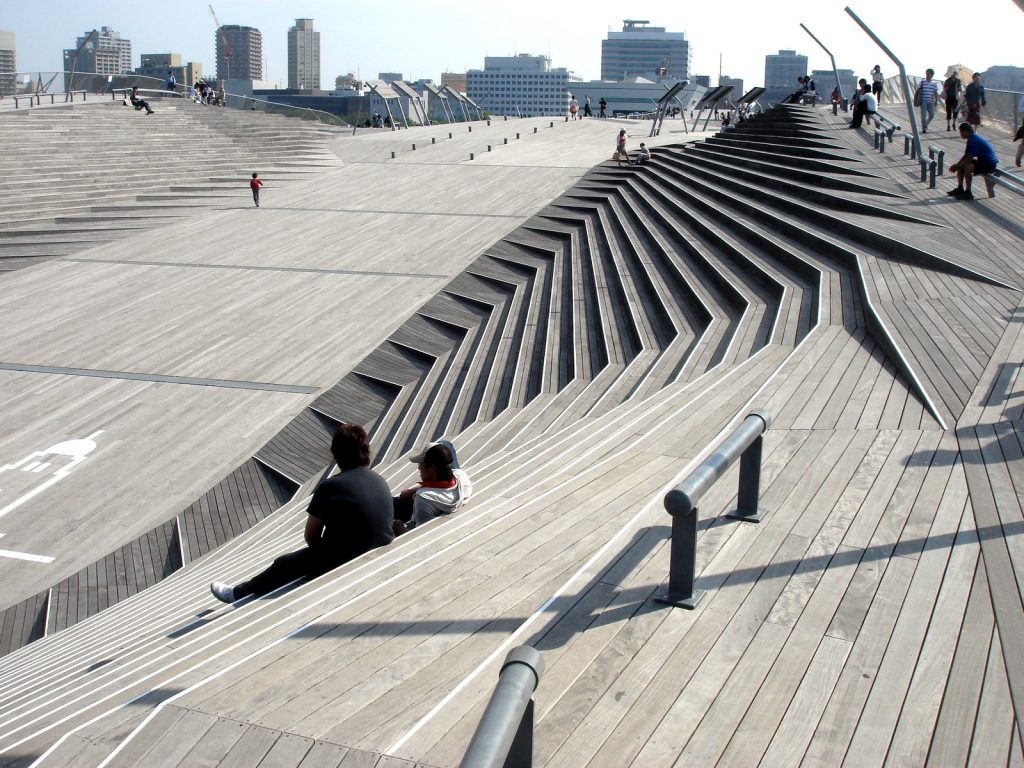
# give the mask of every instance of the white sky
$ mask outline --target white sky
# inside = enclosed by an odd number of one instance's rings
[[[355,3],[321,0],[290,2],[266,0],[212,0],[220,23],[252,25],[262,31],[267,79],[287,83],[286,36],[296,17],[312,18],[321,36],[321,86],[332,87],[335,76],[351,71],[370,79],[382,71],[400,71],[407,79],[440,78],[440,72],[482,68],[484,55],[548,54],[554,67],[565,67],[588,80],[600,77],[601,40],[627,16],[687,34],[693,56],[693,73],[717,77],[721,53],[723,74],[744,78],[746,87],[763,84],[764,55],[788,48],[809,56],[809,69],[829,68],[829,58],[799,26],[802,21],[835,54],[838,66],[863,75],[877,62],[888,77],[897,69],[844,11],[845,3],[826,0],[701,0],[697,2],[583,0],[573,3],[530,0],[365,0]],[[206,2],[129,0],[0,0],[0,29],[16,32],[18,71],[55,71],[61,68],[61,51],[93,27],[110,26],[132,41],[135,67],[142,53],[181,53],[185,61],[201,61],[207,74],[215,74],[214,40],[215,26]],[[932,0],[848,0],[851,7],[916,75],[930,66],[942,73],[948,64],[958,62],[978,71],[999,64],[1024,65],[1024,14],[1013,0]]]

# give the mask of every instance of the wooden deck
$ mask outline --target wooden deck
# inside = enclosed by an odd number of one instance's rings
[[[153,231],[153,251],[135,256],[124,242],[22,270],[0,282],[0,305],[26,333],[3,342],[20,363],[68,368],[69,372],[3,371],[23,388],[17,432],[0,445],[16,459],[83,404],[116,424],[163,404],[169,436],[107,449],[46,501],[60,510],[83,492],[122,532],[90,555],[134,557],[135,536],[187,507],[192,522],[168,527],[160,542],[187,541],[184,568],[86,618],[0,658],[0,765],[85,766],[444,766],[458,764],[509,648],[526,642],[542,652],[546,667],[536,699],[535,760],[548,766],[1024,766],[1021,732],[1024,549],[1024,275],[1019,256],[1024,204],[1008,195],[962,204],[913,181],[911,161],[894,152],[872,153],[866,134],[846,130],[829,112],[792,109],[793,131],[767,125],[696,150],[672,146],[685,136],[663,133],[650,166],[635,171],[602,164],[618,122],[493,121],[447,140],[448,126],[335,140],[344,165],[291,188],[278,210],[210,212],[202,228],[218,233],[208,245],[185,223]],[[210,580],[238,581],[299,542],[306,498],[318,475],[323,434],[352,413],[371,426],[392,488],[411,481],[407,447],[442,432],[455,439],[477,493],[455,517],[424,527],[311,583],[230,607],[212,601]],[[706,594],[694,611],[666,608],[652,599],[667,578],[669,527],[661,497],[754,407],[771,413],[762,478],[762,524],[726,519],[737,492],[734,468],[701,501],[697,581]],[[145,458],[180,463],[169,478],[189,480],[136,528],[126,528],[105,489],[143,444]],[[76,325],[85,310],[70,302],[48,324],[34,320],[28,297],[62,281],[90,307],[139,305],[130,326],[97,317],[95,339]],[[132,368],[149,373],[312,386],[307,394],[155,382],[126,382],[70,373],[70,369]],[[34,593],[6,586],[38,563],[0,563],[10,604]],[[52,377],[71,395],[33,407],[29,392]],[[39,607],[27,599],[2,629],[13,639]],[[215,340],[251,324],[262,331],[232,351]],[[361,294],[351,315],[326,300],[339,288]],[[29,529],[12,514],[0,520],[9,547]],[[166,327],[188,284],[195,286],[177,327]],[[128,508],[147,498],[128,476],[123,493]],[[232,295],[242,289],[228,317],[202,319]],[[64,575],[92,577],[62,551]],[[493,144],[484,164],[467,158],[479,142]],[[192,391],[231,395],[207,406]],[[857,212],[864,205],[885,207],[888,218]],[[194,412],[187,436],[170,426]],[[301,212],[311,199],[332,213]],[[757,172],[779,179],[759,187]],[[125,400],[125,386],[147,395]]]

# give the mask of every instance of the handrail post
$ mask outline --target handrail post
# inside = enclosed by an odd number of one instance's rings
[[[667,589],[656,594],[655,598],[657,602],[691,610],[695,608],[703,596],[704,590],[694,590],[696,559],[697,522],[698,517],[697,508],[693,506],[687,514],[672,514],[672,532],[670,546],[670,566],[669,583]]]
[[[763,436],[758,436],[743,453],[740,458],[739,483],[738,488],[737,509],[725,515],[729,518],[752,522],[760,522],[766,511],[758,507],[759,499],[761,470],[763,446]]]
[[[703,591],[694,589],[696,560],[697,518],[697,501],[720,478],[736,459],[740,460],[738,507],[727,517],[752,522],[760,522],[765,512],[758,508],[760,485],[760,471],[763,448],[762,434],[770,427],[770,418],[766,412],[758,410],[749,414],[707,459],[664,497],[664,507],[672,516],[672,536],[670,544],[670,570],[668,587],[655,595],[656,602],[689,609],[695,608],[703,595]]]
[[[532,767],[533,722],[534,710],[532,696],[544,671],[543,657],[535,648],[523,645],[510,650],[499,674],[499,680],[460,764],[460,768],[528,768]]]

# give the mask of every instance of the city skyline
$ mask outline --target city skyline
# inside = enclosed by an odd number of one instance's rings
[[[322,35],[321,68],[324,85],[350,71],[367,80],[381,71],[401,71],[410,79],[431,78],[439,82],[441,72],[482,68],[484,57],[525,53],[550,56],[554,67],[565,67],[586,80],[600,77],[601,43],[610,31],[621,31],[623,17],[647,20],[672,32],[684,32],[693,52],[693,74],[707,74],[716,83],[721,53],[721,74],[743,79],[749,88],[763,82],[765,56],[787,48],[808,56],[808,69],[830,68],[829,58],[798,25],[803,21],[835,54],[838,66],[863,75],[877,62],[887,75],[896,73],[895,66],[838,5],[783,2],[734,7],[727,17],[710,2],[681,12],[678,4],[660,1],[627,6],[602,0],[588,4],[585,17],[577,10],[525,2],[509,8],[498,24],[494,14],[481,14],[479,4],[458,0],[423,6],[401,1],[386,8],[367,3],[343,10],[325,0],[286,4],[264,1],[221,0],[212,4],[221,23],[253,26],[262,32],[266,81],[287,84],[287,32],[298,16],[313,19]],[[147,53],[180,53],[185,60],[202,62],[208,72],[214,69],[215,24],[205,1],[180,3],[157,23],[150,9],[126,0],[82,1],[71,6],[51,0],[6,7],[0,28],[16,33],[18,71],[55,71],[61,67],[61,51],[93,27],[109,26],[131,41],[134,58]],[[850,6],[903,60],[912,75],[958,62],[981,72],[991,66],[1020,64],[1018,39],[1024,30],[1024,15],[1012,0],[979,0],[971,6],[971,18],[984,35],[945,35],[939,25],[951,18],[955,27],[964,7],[946,0],[930,5],[927,14],[883,0],[859,0]],[[933,20],[934,34],[921,35],[921,26]]]

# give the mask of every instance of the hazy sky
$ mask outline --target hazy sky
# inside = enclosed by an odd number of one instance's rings
[[[835,54],[838,66],[864,75],[877,62],[888,76],[896,69],[844,11],[845,3],[822,0],[728,0],[615,2],[599,0],[572,3],[498,0],[391,0],[363,0],[355,3],[321,0],[290,2],[263,0],[213,0],[213,7],[221,23],[251,25],[262,31],[267,79],[287,83],[286,36],[296,17],[312,18],[321,35],[321,85],[332,88],[335,75],[351,71],[369,79],[382,71],[398,71],[411,80],[423,77],[439,80],[441,72],[482,68],[484,55],[548,54],[554,67],[565,67],[588,80],[599,78],[601,43],[609,30],[620,30],[624,15],[686,34],[691,46],[694,73],[718,76],[721,53],[723,74],[744,78],[746,87],[763,83],[764,55],[788,48],[809,56],[809,69],[828,68],[829,58],[799,26],[802,21]],[[0,0],[0,29],[16,32],[18,71],[54,71],[61,68],[61,51],[93,27],[110,26],[132,41],[135,67],[142,53],[180,52],[186,61],[201,61],[207,74],[214,74],[215,25],[206,2],[133,0]],[[912,75],[929,66],[941,71],[956,61],[979,71],[998,64],[1024,65],[1024,14],[1013,0],[936,1],[925,3],[903,0],[849,0],[850,6],[904,62]]]

